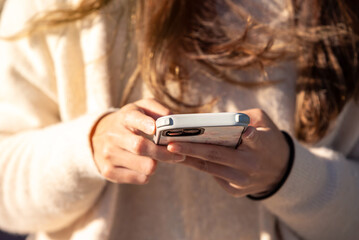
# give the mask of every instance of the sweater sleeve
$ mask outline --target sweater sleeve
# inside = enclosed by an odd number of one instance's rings
[[[13,232],[22,233],[29,233],[39,231],[54,231],[69,225],[86,212],[93,206],[101,193],[106,183],[97,170],[93,160],[89,140],[89,134],[100,114],[90,114],[82,113],[75,117],[64,119],[60,110],[58,93],[65,90],[59,88],[51,56],[44,37],[39,34],[30,39],[26,38],[16,41],[0,41],[0,178],[0,228]],[[17,9],[16,1],[10,1],[3,11],[1,30],[7,29],[9,23],[16,22],[17,14],[11,8]],[[82,104],[74,101],[79,98],[74,97],[73,106]]]
[[[279,217],[280,220],[303,238],[308,240],[315,239],[356,239],[357,237],[359,222],[359,169],[358,156],[347,158],[343,155],[328,148],[306,148],[297,142],[295,143],[296,151],[295,162],[291,173],[286,182],[276,194],[263,202],[269,210]],[[354,148],[354,152],[359,150],[358,142]]]
[[[1,185],[0,200],[0,226],[9,231],[24,233],[39,231],[53,231],[66,226],[82,215],[93,205],[101,191],[104,184],[93,162],[87,137],[93,122],[92,116],[84,116],[68,123],[58,124],[41,129],[25,131],[11,136],[5,137],[0,141],[0,181]]]

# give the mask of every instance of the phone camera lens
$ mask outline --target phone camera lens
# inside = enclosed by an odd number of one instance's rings
[[[174,129],[168,130],[164,132],[163,131],[163,136],[174,137],[181,137],[201,135],[204,131],[204,129],[200,128],[190,128],[186,129]]]
[[[201,131],[200,129],[185,129],[184,132],[185,134],[190,135],[198,135],[202,132]]]
[[[184,130],[173,130],[166,132],[166,135],[169,136],[178,136],[182,135],[183,131]]]

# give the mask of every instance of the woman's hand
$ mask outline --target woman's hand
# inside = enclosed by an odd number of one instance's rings
[[[221,146],[205,144],[176,142],[178,143],[170,143],[167,148],[171,152],[186,155],[186,160],[182,163],[213,175],[224,189],[234,196],[239,197],[258,194],[270,191],[281,181],[287,167],[289,155],[289,147],[283,135],[271,120],[262,110],[255,109],[242,112],[250,116],[251,123],[243,135],[241,145],[236,149]]]
[[[161,116],[169,114],[169,110],[154,100],[150,99],[144,99],[122,107],[119,111],[108,114],[99,121],[92,137],[92,143],[95,162],[101,174],[108,180],[115,183],[146,184],[149,180],[149,176],[153,174],[156,168],[156,160],[170,162],[175,162],[183,160],[184,156],[169,152],[164,146],[155,145],[152,141],[147,138],[155,133],[155,119]]]

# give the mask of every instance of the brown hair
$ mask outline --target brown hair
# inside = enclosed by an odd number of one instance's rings
[[[141,56],[142,72],[142,77],[152,89],[156,97],[166,103],[171,102],[182,111],[187,108],[199,106],[186,103],[180,99],[170,95],[166,87],[166,83],[177,79],[184,90],[186,85],[186,69],[181,64],[180,56],[197,61],[214,75],[218,75],[222,80],[248,87],[260,87],[274,83],[270,81],[249,83],[238,82],[225,74],[226,70],[259,66],[265,75],[264,66],[269,65],[293,56],[288,48],[280,49],[274,47],[271,31],[275,33],[277,38],[283,37],[282,33],[293,36],[286,39],[297,52],[296,56],[299,68],[299,75],[297,85],[296,134],[299,139],[309,143],[318,141],[325,135],[333,119],[337,117],[347,102],[354,97],[358,98],[359,83],[358,78],[358,11],[351,11],[355,6],[354,1],[346,0],[312,0],[292,0],[294,11],[293,25],[284,30],[272,29],[252,18],[242,9],[230,1],[219,1],[209,0],[203,1],[157,0],[155,5],[152,0],[142,1],[142,14],[147,17],[143,18],[141,35],[143,47]],[[238,36],[231,36],[218,18],[215,7],[218,2],[222,4],[222,9],[227,6],[241,18],[247,20],[247,24],[242,34]],[[268,42],[264,45],[260,45],[249,42],[248,34],[253,28],[260,28],[268,33]],[[182,75],[178,76],[178,69],[182,69]]]
[[[262,87],[276,82],[269,81],[250,83],[238,82],[225,73],[227,69],[242,69],[258,66],[265,76],[264,66],[295,56],[299,67],[299,75],[297,85],[296,134],[299,139],[309,143],[319,141],[326,133],[332,120],[336,118],[348,101],[354,97],[358,98],[359,83],[358,78],[358,35],[359,31],[358,8],[353,0],[292,0],[293,12],[293,25],[286,29],[272,29],[253,18],[240,7],[229,0],[194,0],[128,0],[128,3],[136,5],[136,35],[138,43],[138,61],[142,78],[150,88],[157,99],[177,111],[196,111],[203,103],[186,103],[181,96],[186,90],[188,75],[186,67],[182,64],[184,60],[194,61],[204,67],[212,74],[225,81],[247,87]],[[56,10],[34,18],[30,23],[27,33],[31,33],[40,26],[55,26],[81,19],[105,7],[112,0],[85,0],[75,9]],[[231,10],[242,20],[247,22],[241,34],[233,36],[221,21],[216,11],[215,4],[220,4],[222,8]],[[265,44],[252,43],[248,36],[252,30],[258,28],[267,33],[268,39]],[[274,40],[283,36],[291,36],[286,39],[292,48],[275,47]],[[166,85],[172,82],[178,83],[181,88],[179,97],[172,95]]]
[[[142,70],[142,78],[150,86],[158,99],[164,99],[163,102],[179,112],[200,111],[199,106],[203,106],[200,102],[196,104],[185,102],[181,95],[175,98],[166,88],[166,84],[175,81],[180,84],[182,95],[186,90],[188,75],[188,70],[183,62],[194,62],[204,68],[207,73],[228,82],[248,88],[266,86],[274,83],[277,81],[242,82],[232,78],[226,71],[242,69],[258,66],[266,78],[264,66],[275,62],[286,57],[284,49],[273,49],[273,39],[269,37],[267,42],[259,44],[253,43],[249,40],[249,33],[255,28],[264,31],[268,30],[239,7],[230,1],[218,1],[214,0],[200,1],[186,1],[174,0],[168,1],[162,0],[156,1],[156,8],[151,0],[142,2],[139,16],[148,16],[141,19],[140,26],[138,26],[141,30],[137,36],[142,44],[140,59]],[[230,32],[217,16],[216,6],[225,10],[232,9],[245,24],[242,33],[230,37]]]
[[[298,60],[300,65],[299,70],[300,75],[297,81],[297,93],[296,132],[298,138],[307,142],[315,142],[322,138],[326,133],[330,124],[339,114],[342,110],[344,106],[350,99],[355,98],[357,101],[359,96],[358,65],[358,47],[359,21],[358,16],[359,10],[354,0],[318,0],[314,1],[304,0],[302,4],[294,3],[297,14],[296,26],[299,30],[304,29],[308,36],[299,36],[300,40],[304,46],[304,50]]]

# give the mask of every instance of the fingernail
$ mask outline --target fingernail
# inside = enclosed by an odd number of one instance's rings
[[[153,133],[154,133],[155,129],[155,124],[152,122],[148,122],[146,123],[146,127],[148,131],[148,132]]]
[[[186,158],[186,156],[184,155],[175,155],[179,157],[180,158],[173,161],[177,162],[183,162]]]
[[[250,132],[247,137],[248,138],[252,138],[254,134],[254,131],[250,131]]]
[[[251,139],[254,135],[255,131],[256,130],[252,128],[248,128],[244,134],[244,137],[248,139]]]
[[[170,144],[167,146],[167,150],[171,152],[180,152],[181,151],[181,147],[178,145]]]

